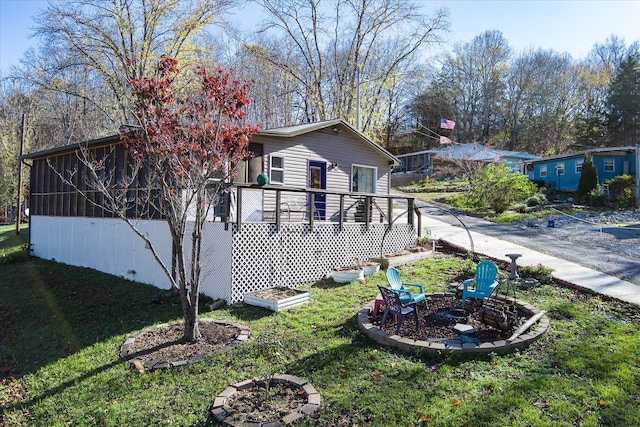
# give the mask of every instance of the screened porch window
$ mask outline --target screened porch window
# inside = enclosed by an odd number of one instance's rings
[[[375,194],[376,190],[376,185],[377,169],[373,167],[362,166],[356,165],[352,165],[352,192],[369,193]]]
[[[247,159],[238,163],[236,167],[237,175],[234,181],[237,183],[255,183],[258,175],[263,172],[263,145],[258,143],[250,143],[248,147],[249,155]]]

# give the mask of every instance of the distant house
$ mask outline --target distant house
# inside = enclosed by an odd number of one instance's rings
[[[410,214],[405,221],[393,221],[400,212],[393,212],[393,199],[401,197],[389,194],[391,168],[399,164],[395,157],[342,120],[331,120],[318,123],[262,131],[254,136],[249,148],[253,155],[237,166],[238,177],[228,184],[228,202],[217,206],[206,225],[203,245],[205,258],[202,291],[211,297],[224,299],[229,303],[241,301],[246,293],[274,286],[294,286],[321,278],[334,268],[379,255],[381,251],[395,252],[415,243],[418,231]],[[104,158],[105,173],[117,177],[126,173],[129,156],[119,142],[118,135],[87,142],[29,154],[23,157],[31,163],[30,190],[30,246],[35,256],[73,265],[88,267],[168,289],[170,284],[142,240],[132,232],[124,222],[98,206],[102,195],[85,185],[86,169],[77,156],[81,146],[97,158]],[[136,202],[126,212],[151,239],[165,265],[171,266],[173,247],[166,223],[150,205],[141,206]],[[256,185],[256,179],[262,172],[269,176],[270,183],[262,186]],[[127,190],[127,198],[136,201],[137,183],[133,183]],[[76,186],[88,196],[81,196]]]
[[[536,159],[525,162],[527,174],[530,180],[550,189],[562,191],[574,191],[578,189],[585,152],[589,154],[598,172],[598,180],[600,185],[604,184],[605,180],[614,178],[622,174],[636,176],[636,147],[627,146],[625,147],[614,147],[600,148],[584,151]]]
[[[394,186],[401,185],[400,181],[416,181],[428,176],[437,178],[442,177],[459,175],[458,166],[458,161],[466,161],[484,163],[491,163],[504,162],[509,166],[524,173],[523,162],[539,158],[529,153],[490,149],[479,143],[470,143],[466,144],[455,144],[432,150],[426,150],[398,155],[397,157],[401,164],[397,169],[409,174],[403,177],[393,173],[392,180]]]

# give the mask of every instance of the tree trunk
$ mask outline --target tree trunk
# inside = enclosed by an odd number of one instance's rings
[[[189,286],[184,286],[183,305],[183,309],[185,322],[184,329],[184,336],[187,342],[196,342],[201,338],[201,334],[199,330],[198,317],[199,295],[200,287],[202,230],[204,223],[204,184],[197,190],[195,205],[195,219],[193,227],[191,246],[191,256],[190,260],[188,280]],[[187,276],[185,271],[185,281]]]
[[[184,313],[184,337],[187,342],[197,342],[201,338],[201,334],[199,330],[198,311],[197,305],[189,307],[189,311]]]

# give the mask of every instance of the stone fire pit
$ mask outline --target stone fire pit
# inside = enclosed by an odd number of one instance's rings
[[[525,314],[528,321],[523,322],[520,329],[515,328],[510,338],[481,342],[469,338],[468,333],[469,329],[465,323],[464,315],[455,308],[440,310],[437,315],[449,316],[462,315],[455,319],[455,331],[459,333],[459,337],[443,339],[439,338],[415,339],[386,332],[373,324],[370,317],[375,301],[371,301],[362,308],[358,315],[358,326],[364,334],[380,344],[397,348],[403,351],[429,353],[438,353],[445,352],[469,354],[484,354],[494,352],[506,352],[518,348],[524,348],[541,337],[549,326],[549,320],[545,313],[524,302],[500,295],[492,299],[511,305],[515,305],[519,312]],[[443,294],[427,294],[427,300],[431,297],[454,298],[453,294]],[[413,320],[409,324],[413,325]]]

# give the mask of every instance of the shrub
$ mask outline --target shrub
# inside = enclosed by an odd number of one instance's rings
[[[537,188],[526,176],[513,170],[504,163],[497,164],[488,164],[477,173],[471,181],[471,185],[467,197],[472,204],[477,207],[486,207],[497,213],[503,212],[507,209],[514,203],[523,202],[529,197],[536,194]]]
[[[541,284],[545,284],[549,283],[552,279],[552,274],[554,270],[545,266],[540,264],[533,266],[523,266],[518,268],[519,275],[522,279],[531,278],[538,280]]]
[[[534,195],[526,199],[526,206],[531,207],[544,205],[548,203],[548,200],[545,194],[541,192],[539,192]]]
[[[633,177],[625,174],[615,177],[616,178],[606,180],[605,183],[609,186],[610,196],[617,204],[623,207],[633,207],[635,204],[635,191],[636,191],[634,179]]]
[[[598,174],[597,170],[588,154],[585,154],[581,172],[580,179],[577,191],[577,196],[581,199],[585,198],[593,190],[598,187]]]
[[[527,209],[529,205],[524,203],[518,203],[513,206],[513,210],[516,212],[521,213],[525,213],[529,210]]]
[[[536,278],[540,276],[548,275],[552,274],[554,270],[541,264],[536,265],[522,266],[518,268],[519,275],[524,278]]]
[[[606,191],[605,191],[603,187],[598,185],[587,194],[584,199],[590,205],[596,207],[601,206],[605,206],[608,201],[608,195]]]
[[[427,234],[418,238],[417,241],[417,245],[420,246],[427,246],[431,244],[431,235],[430,230],[427,230]]]

